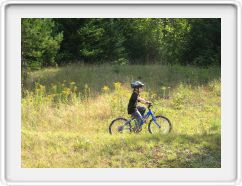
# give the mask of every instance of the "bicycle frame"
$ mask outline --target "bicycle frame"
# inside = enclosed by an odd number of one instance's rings
[[[152,117],[152,119],[156,125],[160,128],[162,127],[157,123],[156,118],[150,108],[149,111],[146,113],[147,114],[142,117],[143,120],[141,124],[142,126],[144,124],[146,119],[150,116]]]
[[[150,108],[149,111],[145,114],[147,115],[142,116],[142,121],[141,125],[143,125],[144,124],[146,119],[150,116],[152,117],[152,119],[156,125],[160,128],[162,127],[157,123],[156,118]],[[136,118],[132,118],[126,122],[125,125],[129,123]]]

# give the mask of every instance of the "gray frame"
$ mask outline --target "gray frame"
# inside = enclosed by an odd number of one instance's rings
[[[105,0],[99,1],[66,1],[10,1],[4,2],[1,6],[1,67],[0,65],[1,73],[1,101],[1,111],[0,115],[1,121],[1,159],[1,167],[0,171],[1,175],[1,184],[4,185],[14,184],[15,185],[78,185],[82,184],[93,185],[121,185],[117,182],[99,182],[101,183],[93,182],[85,182],[81,183],[79,182],[73,183],[65,182],[67,183],[57,182],[43,182],[45,183],[29,182],[14,183],[8,182],[5,178],[5,169],[6,171],[5,158],[6,147],[7,145],[5,131],[6,120],[6,116],[5,107],[6,109],[5,99],[7,94],[5,88],[7,82],[5,78],[6,77],[5,56],[5,34],[5,10],[8,5],[59,5],[57,4],[66,5],[72,5],[79,4],[77,5],[88,4],[94,5],[97,4],[103,4],[107,5],[112,4],[118,5],[126,4],[130,5],[133,4],[137,5],[142,4],[148,5],[149,4],[189,5],[214,5],[227,4],[235,6],[237,9],[237,74],[237,103],[236,107],[237,111],[237,162],[237,179],[233,182],[225,183],[217,182],[219,183],[211,182],[202,183],[196,182],[171,182],[157,183],[154,185],[161,185],[165,184],[170,185],[242,185],[241,178],[242,156],[241,149],[242,133],[241,122],[242,124],[241,116],[242,110],[241,106],[242,102],[242,92],[241,88],[242,78],[241,71],[242,69],[241,60],[241,8],[242,8],[241,1],[234,0],[228,1],[215,0],[211,1],[190,1],[186,0],[176,1],[171,0],[169,1],[160,1],[156,0],[150,1],[147,0],[143,1],[125,1],[127,0],[109,1]],[[123,181],[122,185],[151,185],[151,183],[141,183],[139,182],[125,183]]]

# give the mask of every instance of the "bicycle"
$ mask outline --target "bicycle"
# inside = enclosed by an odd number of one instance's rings
[[[153,105],[151,104],[149,104],[147,108],[148,108],[148,112],[144,115],[142,117],[142,122],[140,126],[139,124],[138,126],[137,121],[134,117],[130,117],[132,118],[128,120],[128,119],[121,117],[114,119],[109,126],[109,132],[110,134],[123,133],[129,133],[133,132],[137,133],[141,131],[142,130],[142,126],[146,123],[147,119],[151,116],[151,119],[148,124],[148,129],[149,133],[153,134],[158,133],[170,133],[172,129],[172,125],[169,119],[166,117],[162,115],[155,116],[152,111],[150,107]],[[131,121],[135,121],[135,126],[132,127]]]

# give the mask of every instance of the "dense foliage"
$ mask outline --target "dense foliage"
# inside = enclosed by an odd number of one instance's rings
[[[22,56],[22,65],[25,65],[27,61],[28,66],[32,67],[32,68],[48,66],[53,65],[56,63],[56,59],[57,53],[60,47],[60,44],[63,38],[63,36],[62,32],[55,32],[55,24],[53,20],[49,19],[22,19],[21,32],[22,38],[21,42]]]
[[[51,19],[35,19],[22,19],[22,60],[29,66],[52,66],[57,64],[76,63],[80,62],[89,63],[105,63],[128,64],[149,64],[153,63],[170,64],[189,64],[203,66],[220,65],[221,26],[221,19],[184,19],[152,18],[140,19],[136,18],[122,19]]]

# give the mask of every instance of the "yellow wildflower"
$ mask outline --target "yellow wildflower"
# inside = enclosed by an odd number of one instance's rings
[[[115,82],[114,84],[115,90],[120,90],[121,86],[121,83],[119,82]]]
[[[109,87],[105,85],[102,89],[102,91],[106,93],[109,92]]]

